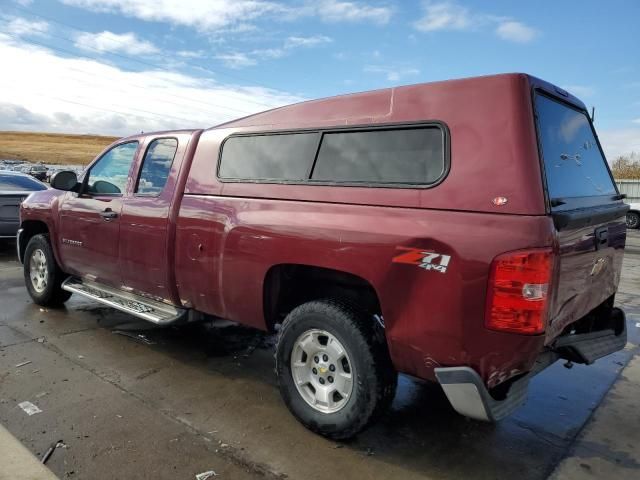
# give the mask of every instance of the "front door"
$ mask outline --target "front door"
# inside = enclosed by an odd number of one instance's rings
[[[61,262],[66,272],[118,287],[123,283],[118,266],[120,218],[124,196],[127,190],[130,173],[139,145],[137,141],[117,145],[109,150],[93,164],[83,179],[84,191],[81,195],[71,192],[67,193],[62,200],[60,208],[59,236],[58,241]]]

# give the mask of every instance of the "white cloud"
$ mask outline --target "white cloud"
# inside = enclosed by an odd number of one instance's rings
[[[322,35],[318,35],[314,36],[305,37],[295,36],[291,36],[286,39],[284,46],[285,48],[312,47],[317,46],[323,44],[331,43],[332,39],[326,36]]]
[[[568,85],[560,87],[572,94],[580,98],[592,97],[596,92],[595,88],[591,86],[583,85]]]
[[[528,43],[535,39],[538,34],[536,30],[520,22],[511,20],[500,23],[496,30],[496,34],[502,39],[520,43]]]
[[[270,1],[258,0],[118,0],[61,0],[66,4],[84,8],[92,11],[118,13],[148,21],[164,22],[196,28],[201,30],[210,31],[249,21],[268,14],[285,13],[287,9],[281,5]]]
[[[428,32],[442,30],[467,30],[474,26],[479,20],[473,17],[468,9],[454,2],[444,2],[436,3],[428,1],[424,3],[424,16],[413,24],[418,31]]]
[[[205,56],[204,52],[199,50],[197,51],[186,50],[176,51],[176,55],[182,58],[202,58]]]
[[[215,58],[224,62],[226,66],[236,69],[255,65],[260,61],[267,59],[276,59],[284,57],[292,53],[295,49],[302,48],[310,48],[333,42],[332,38],[322,35],[305,37],[297,36],[291,36],[286,39],[282,47],[261,49],[256,49],[249,52],[238,52],[222,53],[215,56]]]
[[[45,36],[49,29],[49,24],[45,21],[32,21],[18,17],[4,17],[4,22],[1,26],[3,31],[12,35],[19,36],[33,35],[36,36]]]
[[[328,22],[358,22],[363,21],[383,25],[388,23],[393,13],[391,8],[384,6],[372,6],[362,2],[343,1],[335,0],[319,0],[316,2],[316,10],[321,19]]]
[[[640,128],[633,127],[631,128],[605,130],[599,130],[598,135],[608,160],[611,162],[621,155],[633,152],[640,152]]]
[[[5,64],[13,65],[11,69],[5,69],[0,79],[0,130],[29,130],[126,135],[142,131],[179,128],[204,128],[248,114],[301,100],[290,94],[260,87],[243,87],[177,73],[154,70],[132,72],[94,60],[61,57],[44,48],[31,46],[0,33],[0,56]]]
[[[256,60],[256,64],[258,60],[272,59],[277,59],[285,57],[288,53],[286,49],[282,48],[269,48],[267,49],[258,49],[251,52],[250,51],[250,55]]]
[[[219,54],[215,56],[215,58],[222,61],[227,67],[236,69],[256,65],[257,61],[253,58],[249,57],[247,54],[239,52],[234,52],[230,53]]]
[[[364,69],[364,73],[370,73],[381,74],[385,75],[386,79],[391,82],[397,82],[406,77],[411,76],[415,76],[420,74],[420,70],[416,68],[410,67],[385,66],[381,65],[367,65]]]
[[[236,32],[254,28],[250,22],[267,17],[284,21],[307,16],[316,16],[327,22],[369,22],[381,25],[388,23],[392,15],[392,9],[385,6],[371,6],[364,2],[335,0],[309,0],[294,6],[279,1],[265,0],[81,0],[60,0],[65,4],[83,8],[95,12],[117,13],[147,21],[163,22],[190,27],[209,32]]]
[[[524,23],[508,17],[500,16],[473,11],[452,0],[440,1],[424,0],[423,5],[424,16],[412,24],[416,30],[424,32],[449,31],[478,31],[490,28],[495,28],[495,32],[501,39],[521,43],[528,43],[537,37],[538,31]]]
[[[154,54],[159,52],[158,48],[150,42],[138,38],[135,33],[127,33],[119,34],[108,31],[104,31],[98,33],[84,32],[76,36],[75,43],[76,47],[86,50],[102,52],[120,52],[133,55],[142,54]]]
[[[632,120],[633,123],[640,124],[640,118]]]

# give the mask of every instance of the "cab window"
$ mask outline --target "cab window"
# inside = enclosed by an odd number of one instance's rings
[[[140,195],[159,195],[162,191],[167,181],[170,171],[178,146],[178,141],[173,138],[163,138],[152,141],[147,149],[143,162],[136,189],[136,193]]]
[[[122,194],[126,191],[126,186],[131,166],[133,162],[138,146],[138,142],[128,142],[114,147],[102,156],[89,172],[88,184],[88,192],[92,194]]]

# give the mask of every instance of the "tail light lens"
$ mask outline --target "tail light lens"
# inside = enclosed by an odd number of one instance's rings
[[[485,324],[488,329],[531,335],[543,333],[546,328],[549,304],[550,284],[553,272],[553,253],[551,249],[537,249],[532,250],[509,252],[497,257],[492,261],[485,316]]]

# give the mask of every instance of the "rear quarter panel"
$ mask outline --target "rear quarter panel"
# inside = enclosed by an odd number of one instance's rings
[[[179,284],[186,301],[199,310],[264,329],[263,295],[265,275],[272,266],[282,264],[302,264],[334,269],[354,274],[368,281],[378,294],[386,324],[387,338],[393,360],[399,370],[423,378],[433,378],[433,367],[465,364],[476,368],[489,382],[494,384],[530,367],[544,341],[543,335],[532,337],[497,333],[484,329],[484,308],[489,266],[495,256],[506,251],[553,244],[553,234],[549,219],[541,217],[422,210],[418,209],[326,204],[289,201],[189,195],[184,198],[178,232]],[[428,271],[416,265],[393,263],[392,259],[402,253],[400,246],[417,248],[452,256],[446,272]]]

